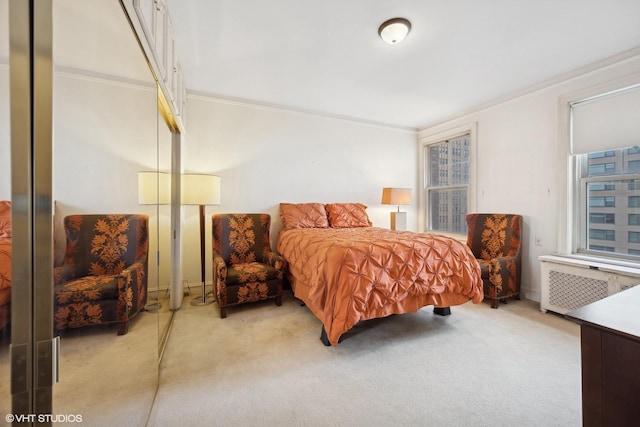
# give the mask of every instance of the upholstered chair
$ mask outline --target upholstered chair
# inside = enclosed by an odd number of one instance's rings
[[[12,252],[11,229],[11,201],[0,201],[0,332],[5,326],[9,324],[11,315],[11,292],[12,270]]]
[[[274,298],[277,306],[281,305],[283,289],[283,275],[286,264],[283,258],[272,251],[270,241],[270,214],[254,214],[232,213],[213,215],[212,220],[213,248],[213,281],[215,297],[219,306],[221,318],[225,318],[227,314],[227,307],[244,303]]]
[[[63,264],[54,269],[54,325],[56,329],[74,328],[92,325],[118,324],[118,335],[123,335],[127,333],[130,320],[145,307],[147,300],[148,246],[148,215],[119,215],[72,215],[65,217],[64,222],[66,237],[66,251]]]
[[[506,298],[520,299],[521,273],[521,235],[523,216],[514,214],[496,214],[474,213],[466,216],[468,230],[467,243],[480,265],[485,298],[490,299],[492,308],[498,308],[498,301],[506,302]]]

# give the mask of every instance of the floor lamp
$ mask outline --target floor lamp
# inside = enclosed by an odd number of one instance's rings
[[[166,172],[150,171],[140,171],[138,174],[138,203],[144,205],[171,205],[171,174]],[[156,297],[155,300],[145,306],[147,311],[157,311],[162,305]]]
[[[412,194],[410,188],[383,188],[382,199],[381,204],[396,205],[398,206],[397,212],[391,212],[391,230],[406,230],[406,212],[400,212],[400,205],[410,205],[412,202]]]
[[[220,177],[212,175],[200,174],[183,174],[181,178],[182,182],[182,205],[199,205],[200,237],[201,271],[202,295],[195,298],[190,303],[195,306],[210,304],[215,301],[215,297],[207,297],[205,277],[205,205],[220,205]]]

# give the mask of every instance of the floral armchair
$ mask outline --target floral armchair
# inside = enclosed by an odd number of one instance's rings
[[[221,319],[227,317],[227,307],[244,303],[274,298],[277,306],[281,305],[283,289],[283,275],[286,264],[283,258],[272,251],[270,243],[270,215],[266,214],[220,214],[212,216],[213,252],[213,280],[215,296],[219,306]]]
[[[71,215],[64,218],[64,225],[66,236],[66,251],[63,264],[54,269],[54,325],[56,329],[72,328],[103,324],[118,324],[118,335],[127,334],[129,320],[145,307],[147,300],[148,246],[148,215]]]
[[[11,292],[12,270],[12,251],[11,228],[11,201],[0,201],[0,331],[10,322],[11,312]]]
[[[467,243],[480,265],[485,298],[490,299],[492,308],[498,308],[498,301],[506,302],[506,298],[513,297],[520,300],[521,272],[521,235],[523,216],[513,214],[484,214],[474,213],[466,216],[468,230]]]

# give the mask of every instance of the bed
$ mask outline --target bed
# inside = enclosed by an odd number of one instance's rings
[[[282,203],[279,209],[284,228],[278,234],[277,249],[287,262],[287,277],[296,298],[300,299],[322,323],[321,339],[325,345],[337,345],[342,335],[360,321],[416,311],[432,304],[437,314],[450,315],[450,307],[472,301],[477,304],[483,300],[483,290],[479,264],[465,243],[441,235],[389,230],[372,226],[366,212],[366,206],[359,203],[337,203],[333,204],[305,203],[300,204]]]

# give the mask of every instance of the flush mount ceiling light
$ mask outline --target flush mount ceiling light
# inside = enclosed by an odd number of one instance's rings
[[[401,18],[394,18],[389,20],[388,20],[381,24],[378,30],[379,35],[386,43],[391,44],[396,44],[402,41],[406,37],[409,32],[411,28],[411,23],[407,19]]]

